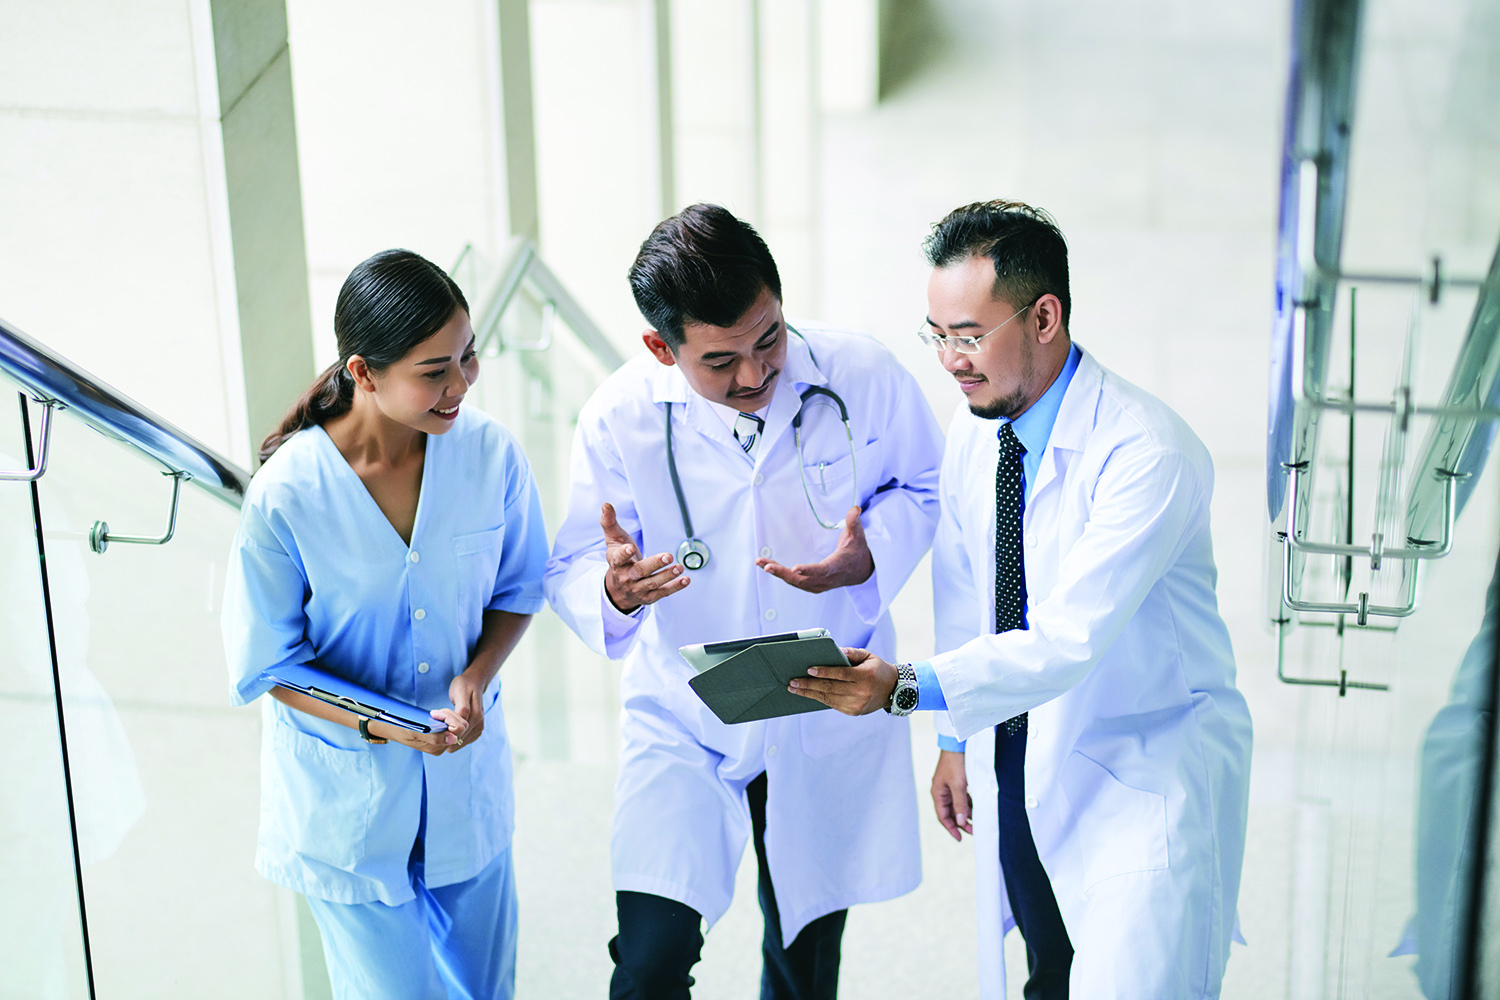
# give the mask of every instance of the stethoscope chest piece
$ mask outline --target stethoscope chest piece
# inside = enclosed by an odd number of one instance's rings
[[[684,569],[691,571],[697,571],[703,569],[709,561],[711,554],[708,546],[701,540],[690,536],[680,544],[677,553],[677,560]]]

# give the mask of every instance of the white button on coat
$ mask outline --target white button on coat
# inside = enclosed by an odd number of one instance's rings
[[[414,613],[414,618],[419,621],[425,619],[426,615],[425,609],[418,608]]]
[[[775,620],[777,616],[777,611],[773,608],[765,610],[764,615],[765,619],[769,621]]]
[[[420,562],[420,554],[416,551],[411,551],[409,555],[409,559],[413,564]]]
[[[428,673],[430,669],[429,663],[425,662],[420,662],[417,667],[417,671],[422,674]]]
[[[771,558],[773,549],[769,546],[764,546],[758,551],[761,558]]]

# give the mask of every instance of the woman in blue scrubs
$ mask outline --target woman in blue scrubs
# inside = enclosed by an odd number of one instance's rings
[[[542,603],[541,579],[547,548],[536,486],[518,443],[504,427],[463,401],[478,369],[465,297],[444,272],[417,254],[397,250],[380,253],[356,267],[341,289],[334,316],[340,360],[320,376],[262,448],[263,465],[251,482],[231,558],[223,620],[234,704],[267,695],[262,756],[261,816],[256,865],[264,878],[305,894],[320,928],[335,994],[353,1000],[512,997],[517,913],[509,850],[513,826],[512,764],[495,677]],[[425,736],[371,721],[361,733],[356,717],[261,679],[263,670],[289,664],[310,664],[430,711],[448,730]]]

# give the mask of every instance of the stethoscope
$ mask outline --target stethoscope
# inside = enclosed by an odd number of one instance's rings
[[[854,505],[858,505],[858,485],[854,446],[847,408],[842,399],[833,390],[820,386],[810,386],[800,394],[798,410],[792,421],[799,471],[808,505],[819,525],[827,530],[837,530],[845,527],[842,519],[830,524],[823,521],[813,501],[807,479],[801,430],[804,411],[810,397],[825,396],[837,406],[845,432],[850,454],[851,486]],[[669,472],[682,519],[685,536],[677,551],[678,562],[687,570],[696,571],[706,566],[712,555],[707,544],[695,536],[689,511],[676,466],[672,438],[672,402],[666,402],[666,448]],[[798,336],[806,344],[806,339],[797,331],[788,326],[788,330]],[[809,344],[808,351],[816,369],[817,363]]]

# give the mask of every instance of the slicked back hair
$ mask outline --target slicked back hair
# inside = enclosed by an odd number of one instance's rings
[[[778,270],[767,246],[754,228],[719,205],[698,203],[659,223],[641,246],[628,274],[632,292],[642,316],[675,353],[685,341],[684,325],[692,323],[731,328],[749,310],[765,287],[780,301],[781,285]]]
[[[935,268],[949,267],[973,256],[987,256],[993,263],[995,275],[992,297],[1022,308],[1048,292],[1060,300],[1064,330],[1068,328],[1071,308],[1066,240],[1048,212],[1019,202],[995,200],[975,203],[955,209],[935,225],[923,244],[927,260]]]

